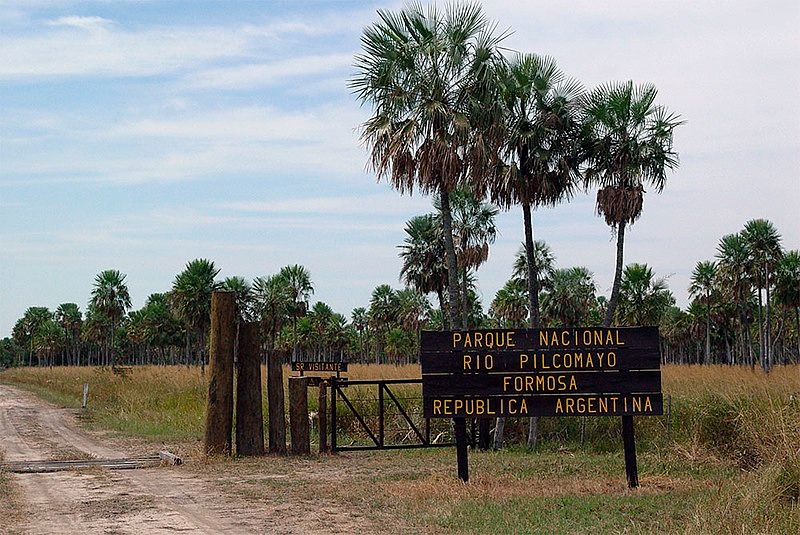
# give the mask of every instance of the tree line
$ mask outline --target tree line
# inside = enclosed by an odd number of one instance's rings
[[[450,305],[439,213],[419,215],[406,222],[404,243],[399,244],[401,289],[383,283],[375,288],[367,305],[353,309],[349,319],[323,302],[310,303],[315,288],[309,271],[302,265],[287,265],[273,275],[248,280],[240,275],[218,280],[219,269],[208,259],[193,259],[175,278],[168,292],[150,294],[142,308],[133,311],[125,275],[114,269],[98,273],[84,314],[76,303],[63,303],[53,311],[41,306],[29,307],[15,325],[11,337],[0,340],[0,365],[40,365],[193,364],[202,366],[206,361],[211,293],[218,290],[235,292],[238,321],[258,323],[264,352],[278,348],[298,360],[344,360],[349,362],[402,364],[416,362],[420,330],[446,328]],[[656,325],[660,326],[663,362],[692,364],[715,363],[761,366],[766,372],[774,364],[798,363],[800,356],[800,251],[782,249],[780,233],[769,220],[750,220],[740,232],[721,237],[713,260],[697,261],[688,292],[692,300],[685,310],[679,308],[665,278],[657,276],[647,264],[631,263],[624,267],[613,325]],[[483,310],[474,270],[488,257],[488,248],[494,239],[496,208],[462,192],[452,196],[460,271],[459,290],[467,298],[458,304],[458,313],[470,328],[522,328],[528,325],[529,309],[527,255],[523,243],[510,266],[512,275]],[[545,327],[602,326],[608,307],[608,297],[599,293],[592,272],[583,266],[558,267],[554,253],[544,241],[535,241],[534,252],[540,275],[540,326]]]

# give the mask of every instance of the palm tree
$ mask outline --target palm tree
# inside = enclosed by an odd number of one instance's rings
[[[294,304],[287,281],[279,274],[266,277],[256,277],[253,282],[253,287],[255,315],[261,321],[262,329],[266,330],[269,336],[269,345],[267,349],[272,350],[276,347],[276,339],[282,327],[284,321],[288,318]]]
[[[547,285],[543,289],[541,300],[542,314],[547,319],[550,326],[569,327],[585,325],[590,311],[595,306],[596,292],[596,287],[592,273],[586,267],[574,267],[565,269],[554,269]]]
[[[489,192],[493,201],[504,207],[517,203],[522,207],[525,239],[526,273],[524,277],[528,285],[530,328],[540,327],[538,295],[540,267],[537,263],[531,211],[540,206],[555,205],[570,198],[575,188],[581,156],[580,145],[580,111],[579,102],[583,89],[580,83],[565,76],[558,68],[554,58],[532,54],[519,54],[507,64],[501,64],[497,73],[501,104],[504,112],[501,129],[504,142],[502,152],[504,162],[500,167],[500,178],[489,185]]]
[[[38,329],[33,338],[33,346],[37,354],[44,357],[45,362],[52,368],[53,362],[55,355],[62,351],[66,344],[67,336],[65,330],[51,317],[41,324]]]
[[[293,330],[293,346],[292,359],[296,361],[297,353],[297,319],[305,314],[308,308],[308,301],[311,295],[314,291],[309,271],[303,266],[299,265],[287,265],[280,270],[279,275],[283,280],[286,286],[290,299],[290,314],[292,318]]]
[[[400,281],[424,294],[435,292],[444,317],[446,308],[444,294],[447,283],[447,269],[445,259],[445,247],[440,226],[432,213],[419,216],[415,216],[407,222],[404,230],[406,234],[403,244],[398,246],[402,251],[398,254],[402,260],[400,275]]]
[[[711,329],[710,325],[711,319],[712,292],[714,291],[717,277],[717,265],[711,261],[702,261],[697,263],[691,277],[691,283],[689,287],[689,295],[692,297],[700,298],[706,303],[706,334],[705,357],[705,363],[711,363],[710,346],[711,345],[710,338]]]
[[[167,364],[166,349],[180,347],[181,341],[185,335],[181,321],[175,316],[169,304],[168,295],[163,293],[155,293],[148,296],[144,306],[140,310],[129,313],[128,336],[133,342],[144,346],[147,361],[152,363],[151,354],[152,350],[158,355],[160,364]]]
[[[238,276],[232,276],[223,280],[219,289],[235,293],[235,299],[237,322],[248,321],[252,318],[252,311],[253,289],[248,281],[244,277]]]
[[[747,247],[750,262],[758,291],[758,302],[761,363],[764,371],[768,373],[772,366],[771,343],[770,299],[770,289],[773,283],[771,279],[772,273],[777,263],[783,257],[783,251],[781,247],[781,236],[775,227],[770,221],[763,219],[755,219],[746,223],[742,235]],[[762,299],[761,289],[765,289],[765,298]]]
[[[64,330],[66,334],[69,344],[69,363],[74,364],[78,364],[80,353],[80,338],[81,326],[83,319],[78,305],[74,303],[63,303],[55,310],[55,319]]]
[[[107,270],[98,274],[95,278],[90,305],[95,311],[108,319],[110,331],[108,335],[109,343],[106,350],[106,364],[109,364],[109,349],[110,351],[110,363],[113,367],[116,363],[115,337],[118,326],[127,309],[131,307],[131,298],[125,280],[126,276],[116,270]]]
[[[195,346],[195,354],[198,355],[202,370],[204,370],[205,358],[205,347],[206,335],[210,325],[211,295],[221,286],[215,280],[220,270],[215,267],[214,262],[206,259],[195,259],[187,264],[184,270],[178,274],[173,282],[170,301],[178,317],[182,319],[187,329],[187,344],[186,366],[190,364],[191,345]],[[189,335],[194,334],[194,344]]]
[[[52,318],[52,314],[47,307],[29,307],[15,325],[12,332],[13,339],[18,346],[27,348],[28,352],[28,365],[32,367],[32,362],[34,351],[34,338],[42,325]]]
[[[529,317],[528,306],[527,283],[521,278],[515,277],[508,280],[501,289],[497,291],[495,297],[490,306],[489,315],[495,318],[501,328],[513,328],[523,326],[524,322]]]
[[[367,347],[369,339],[369,326],[367,310],[363,307],[357,307],[352,310],[351,315],[351,325],[357,334],[360,354],[360,362],[366,362]]]
[[[656,278],[651,268],[646,264],[632,263],[625,267],[622,278],[620,288],[619,302],[616,314],[617,323],[621,325],[638,326],[649,325],[647,326],[659,325],[661,318],[668,308],[676,303],[670,291],[664,278]]]
[[[780,261],[776,268],[774,301],[788,310],[793,310],[795,318],[795,337],[797,345],[797,355],[794,362],[798,362],[800,358],[800,251],[796,250],[792,250],[787,252]]]
[[[400,12],[378,11],[379,21],[366,28],[362,35],[362,53],[355,57],[357,73],[350,84],[360,102],[373,104],[374,113],[363,125],[361,140],[370,148],[370,164],[380,178],[385,176],[400,193],[412,193],[415,186],[424,194],[436,193],[440,200],[447,262],[451,328],[459,328],[457,287],[458,277],[449,195],[471,170],[474,176],[484,176],[484,170],[475,164],[486,151],[479,135],[477,113],[484,110],[479,98],[492,86],[489,65],[498,60],[497,45],[501,38],[492,35],[494,29],[478,4],[453,3],[442,12],[432,5],[426,9],[419,4],[411,4]]]
[[[546,286],[555,268],[555,257],[549,245],[545,242],[541,240],[535,240],[533,248],[534,263],[536,267],[538,282],[537,286]],[[527,297],[529,287],[528,280],[529,274],[527,248],[523,242],[515,257],[512,274],[512,278],[522,279],[525,284]]]
[[[688,333],[689,329],[689,324],[691,320],[688,313],[683,311],[674,305],[668,307],[662,315],[659,327],[662,342],[664,362],[675,363],[683,363],[686,355],[690,337]]]
[[[110,327],[110,321],[106,316],[101,313],[90,303],[87,309],[85,320],[82,325],[81,338],[87,344],[88,354],[87,363],[92,366],[92,355],[95,354],[97,364],[103,365],[102,354],[107,339],[106,334]]]
[[[717,273],[721,289],[724,293],[723,298],[733,299],[736,308],[741,332],[740,337],[742,355],[753,368],[754,362],[752,344],[750,340],[749,304],[752,294],[752,286],[748,277],[749,251],[745,240],[741,233],[736,233],[723,236],[717,247]]]
[[[476,269],[488,259],[490,244],[494,243],[497,232],[494,220],[500,210],[490,204],[480,201],[472,192],[460,186],[450,193],[450,204],[452,212],[452,227],[456,248],[457,265],[460,270],[461,286],[459,290],[461,300],[462,328],[466,329],[475,326],[469,324],[469,292],[468,277],[470,270]],[[441,203],[435,200],[434,204],[438,214],[442,214]]]
[[[427,325],[429,319],[431,308],[431,304],[424,294],[413,288],[406,288],[396,292],[397,302],[398,306],[397,319],[401,327],[408,332],[412,334],[412,351],[407,356],[416,355],[417,353],[421,330]]]
[[[626,226],[635,223],[642,211],[645,184],[651,184],[658,194],[665,188],[667,171],[678,167],[678,155],[673,150],[673,130],[682,123],[677,115],[669,113],[665,107],[655,104],[658,89],[652,84],[636,86],[630,81],[623,83],[607,83],[586,94],[583,108],[586,115],[586,131],[589,147],[589,153],[585,169],[586,184],[600,187],[597,196],[597,212],[616,233],[617,241],[616,265],[613,285],[604,320],[604,326],[610,326],[618,303],[623,266],[624,239]]]
[[[396,292],[388,284],[383,284],[376,287],[372,292],[368,314],[369,321],[376,333],[376,338],[379,345],[376,357],[380,364],[380,355],[383,349],[386,334],[390,331],[392,324],[396,321],[399,310],[399,304]]]

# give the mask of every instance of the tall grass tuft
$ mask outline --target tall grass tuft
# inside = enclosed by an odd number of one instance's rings
[[[127,435],[163,440],[187,440],[202,436],[206,390],[205,381],[198,368],[143,366],[114,371],[110,368],[83,367],[33,368],[18,368],[5,371],[0,377],[4,380],[30,389],[48,400],[69,407],[81,407],[84,382],[89,385],[87,420],[96,426],[120,432]]]

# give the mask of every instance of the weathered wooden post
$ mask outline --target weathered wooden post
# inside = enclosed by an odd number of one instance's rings
[[[318,407],[318,417],[319,447],[320,454],[328,452],[327,421],[327,381],[322,381],[319,386]]]
[[[289,411],[291,442],[291,453],[295,455],[306,455],[310,454],[310,430],[307,395],[308,393],[308,377],[289,377]]]
[[[210,369],[206,413],[204,448],[207,454],[218,453],[230,455],[232,446],[233,398],[233,367],[235,328],[235,294],[231,292],[213,292],[211,300],[211,321],[209,349]]]
[[[282,362],[283,358],[283,353],[276,351],[270,351],[267,360],[267,372],[268,418],[269,422],[268,437],[269,452],[285,455],[287,451],[286,446],[286,431],[284,391]]]
[[[248,323],[240,325],[239,342],[239,367],[237,376],[236,403],[236,455],[264,455],[264,433],[263,426],[262,403],[261,373],[258,336],[258,326],[254,323]]]

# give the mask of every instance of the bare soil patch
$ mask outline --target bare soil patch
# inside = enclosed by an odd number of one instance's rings
[[[264,459],[241,463],[223,460],[205,461],[184,450],[191,457],[185,466],[116,471],[94,469],[38,474],[18,474],[0,473],[0,489],[3,493],[4,508],[17,513],[0,517],[0,533],[61,534],[113,533],[117,534],[202,533],[267,533],[290,534],[323,533],[376,533],[380,531],[355,513],[345,510],[335,501],[320,501],[291,489],[303,486],[292,478],[293,465],[285,459]],[[116,458],[155,453],[164,446],[137,440],[123,440],[83,430],[78,424],[75,411],[54,406],[18,388],[0,385],[0,450],[6,461]],[[260,473],[270,464],[289,467]],[[268,500],[261,491],[251,492],[253,488],[268,489]]]

